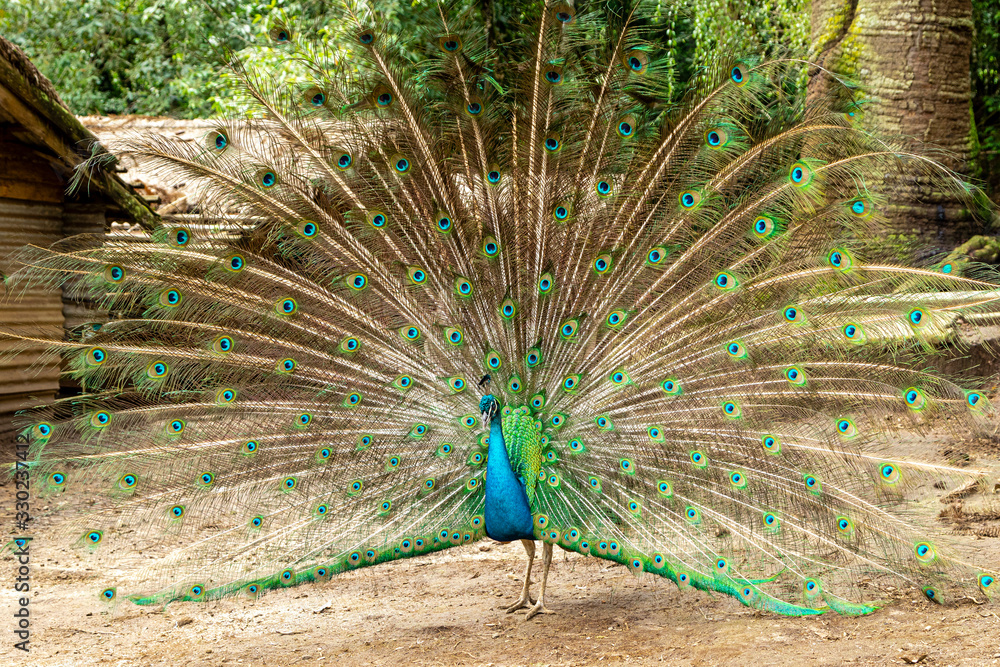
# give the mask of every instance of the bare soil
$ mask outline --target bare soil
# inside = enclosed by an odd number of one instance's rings
[[[79,556],[48,541],[61,519],[56,515],[38,519],[32,545],[31,652],[12,649],[13,612],[18,595],[12,591],[14,563],[4,558],[0,664],[40,666],[131,665],[512,665],[666,664],[689,665],[837,665],[841,664],[1000,665],[1000,605],[970,598],[942,606],[928,603],[916,588],[881,587],[877,596],[887,604],[871,616],[851,619],[830,614],[808,619],[787,618],[751,610],[729,597],[679,589],[668,581],[648,575],[636,580],[624,567],[556,550],[545,602],[556,614],[525,621],[523,615],[503,612],[517,595],[525,557],[519,543],[501,545],[488,540],[428,556],[346,573],[327,583],[276,591],[256,601],[237,598],[209,603],[174,603],[164,608],[142,608],[125,602],[111,615],[96,601],[97,576]],[[942,438],[915,435],[903,439],[900,452],[1000,470],[1000,455],[995,438],[949,443]],[[936,520],[941,531],[961,528],[959,539],[978,550],[982,563],[1000,564],[1000,542],[993,522],[968,520],[975,508],[997,509],[996,495],[989,498],[964,497],[959,522],[951,512]],[[915,510],[931,518],[947,507],[931,496]],[[12,483],[6,482],[2,496],[10,500]]]

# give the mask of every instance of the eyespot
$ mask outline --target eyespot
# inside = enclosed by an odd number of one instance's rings
[[[305,92],[305,98],[312,107],[322,107],[326,101],[326,96],[324,92],[316,88],[311,88]]]
[[[387,217],[385,213],[376,210],[365,211],[365,216],[368,223],[375,229],[383,229],[387,223]]]
[[[117,284],[123,281],[127,273],[125,269],[118,265],[110,265],[105,268],[104,275],[104,279],[108,282]]]
[[[894,463],[885,462],[879,465],[879,469],[880,479],[885,483],[890,484],[895,484],[900,480],[901,476],[898,468]]]
[[[989,406],[989,402],[984,399],[983,395],[977,392],[968,392],[966,395],[966,402],[968,407],[979,410],[982,410]]]
[[[373,441],[372,435],[365,434],[358,437],[356,448],[358,450],[364,450],[370,447]]]
[[[776,223],[774,219],[768,216],[760,216],[754,221],[753,228],[753,232],[756,237],[762,239],[770,238],[774,233],[776,229]]]
[[[549,84],[558,85],[563,82],[563,68],[560,66],[548,65],[544,73],[544,78]]]
[[[542,359],[542,355],[539,348],[530,348],[525,355],[525,362],[528,367],[531,368],[535,367],[541,363]]]
[[[216,403],[220,405],[232,404],[236,398],[236,390],[229,388],[218,389],[216,393]]]
[[[454,346],[460,345],[463,341],[463,334],[460,328],[454,327],[449,327],[444,330],[444,337],[446,342]]]
[[[186,422],[181,419],[176,419],[169,422],[166,427],[166,430],[169,435],[180,435],[184,430],[186,426]]]
[[[115,599],[116,595],[116,589],[112,588],[108,588],[101,592],[101,596],[105,601],[109,602]]]
[[[595,272],[599,275],[605,275],[612,269],[613,261],[611,254],[604,253],[606,254],[599,255],[594,261],[593,265]]]
[[[729,138],[728,134],[723,128],[716,128],[707,131],[705,134],[705,141],[708,147],[712,149],[718,149],[722,148],[728,144]]]
[[[160,305],[167,307],[178,307],[181,303],[183,299],[183,295],[179,290],[171,288],[161,292],[158,300]]]
[[[531,397],[529,404],[536,410],[540,410],[545,404],[545,398],[544,394],[539,393]]]
[[[578,386],[580,381],[581,375],[571,375],[564,378],[562,385],[563,390],[569,392],[575,390]]]
[[[452,391],[456,393],[463,391],[466,387],[467,384],[464,378],[460,376],[455,376],[448,379],[448,384]]]
[[[689,523],[693,524],[697,524],[701,522],[701,516],[700,511],[696,508],[692,506],[688,506],[685,510],[685,518]]]
[[[552,291],[554,284],[554,280],[551,273],[545,273],[540,278],[538,284],[538,290],[540,294],[548,294]]]
[[[488,236],[484,238],[481,248],[482,252],[488,257],[494,257],[498,254],[500,247],[496,239],[491,236]]]
[[[615,370],[609,376],[609,380],[616,386],[621,386],[631,384],[631,381],[626,371],[622,370]]]
[[[169,230],[167,234],[167,239],[170,245],[181,248],[187,246],[191,240],[191,232],[186,228],[180,227]]]
[[[560,334],[563,339],[570,339],[573,337],[577,330],[579,322],[574,318],[563,323],[560,328]]]
[[[269,30],[269,37],[278,44],[285,44],[291,41],[291,33],[285,26],[275,26]]]
[[[357,392],[352,392],[345,398],[343,402],[343,406],[348,408],[355,407],[361,404],[363,399],[363,395]]]
[[[871,204],[863,198],[859,198],[849,203],[849,210],[852,215],[859,218],[867,217],[873,211]]]
[[[701,200],[701,194],[697,191],[693,190],[689,190],[681,193],[678,198],[681,206],[684,210],[692,210],[697,207]]]
[[[487,183],[491,185],[495,185],[499,183],[501,179],[501,173],[498,168],[492,168],[487,172],[486,177]]]
[[[674,378],[666,378],[661,383],[661,388],[668,396],[675,396],[682,393],[682,389],[680,383]]]
[[[419,340],[421,336],[421,332],[419,328],[414,325],[407,325],[402,327],[398,330],[401,337],[405,340],[413,342]]]
[[[838,420],[836,427],[839,433],[846,438],[850,438],[857,435],[858,431],[852,420],[845,418]]]
[[[647,255],[647,264],[651,266],[661,266],[669,254],[669,251],[664,247],[658,246],[650,249]]]
[[[560,4],[552,9],[552,15],[555,20],[564,25],[572,23],[575,17],[575,12],[572,7],[566,4]]]
[[[904,390],[903,394],[904,400],[909,408],[916,411],[923,409],[926,405],[926,396],[922,391],[914,387],[911,387]]]
[[[508,389],[515,394],[520,392],[523,388],[523,384],[520,377],[517,375],[513,375],[510,379],[508,383]]]
[[[48,480],[50,485],[54,486],[59,487],[64,485],[66,481],[66,475],[60,472],[55,472],[50,474]]]
[[[157,380],[165,378],[169,371],[169,365],[162,361],[155,361],[147,366],[146,374],[149,379]]]
[[[708,463],[708,458],[703,452],[696,450],[689,452],[689,460],[695,467],[703,469],[707,467]]]
[[[558,151],[561,147],[560,135],[556,133],[551,133],[544,138],[544,149],[550,153]]]
[[[821,595],[822,591],[821,584],[816,580],[812,579],[808,579],[803,582],[803,592],[805,597],[810,600],[814,599]]]
[[[454,280],[454,288],[457,295],[462,298],[466,298],[472,295],[474,289],[468,279],[460,276]]]
[[[296,420],[296,424],[303,427],[308,426],[311,422],[313,418],[310,413],[301,413]]]
[[[362,273],[353,273],[346,278],[347,286],[351,288],[354,292],[359,292],[368,286],[368,276]]]
[[[726,352],[731,358],[738,359],[744,359],[748,357],[747,352],[742,343],[736,341],[729,343],[726,347]]]
[[[478,422],[477,418],[473,415],[469,414],[462,417],[461,420],[462,425],[468,428],[475,428]]]
[[[738,279],[733,275],[727,272],[720,272],[715,276],[714,283],[717,289],[724,291],[729,291],[736,288],[739,284]]]
[[[601,430],[613,430],[613,424],[611,420],[607,415],[601,415],[594,419],[596,424]]]
[[[289,316],[295,314],[298,309],[297,301],[293,298],[284,298],[275,302],[274,309],[275,313],[281,316]]]
[[[278,181],[278,178],[275,172],[268,170],[259,171],[255,179],[257,184],[263,188],[268,189],[276,185]]]
[[[923,541],[914,545],[914,554],[918,562],[922,564],[929,564],[934,562],[937,558],[936,550],[934,548],[929,542]]]
[[[827,261],[832,267],[841,271],[846,271],[853,267],[853,259],[849,253],[845,250],[840,248],[836,248],[831,251],[827,257]]]
[[[976,579],[981,590],[986,596],[991,598],[996,588],[996,578],[992,575],[985,573],[980,573]]]
[[[636,126],[636,120],[635,116],[630,114],[620,119],[617,128],[618,134],[623,138],[628,139],[634,135]]]
[[[373,44],[375,37],[373,31],[367,29],[363,29],[358,33],[357,38],[360,43],[366,46]]]
[[[600,493],[602,489],[601,481],[597,478],[592,476],[588,480],[591,490],[595,492]]]
[[[185,507],[182,505],[175,505],[169,509],[169,513],[172,518],[177,519],[182,518],[186,511]]]
[[[769,532],[777,532],[780,528],[780,520],[777,515],[772,512],[765,512],[762,518],[765,529]]]
[[[908,320],[913,327],[919,327],[924,325],[927,320],[927,316],[926,312],[919,308],[917,308],[910,311],[908,315]]]
[[[814,495],[820,495],[822,490],[822,486],[820,481],[815,475],[807,474],[802,477],[807,490]]]
[[[664,442],[665,440],[661,427],[657,426],[651,426],[647,428],[647,433],[649,438],[657,442]]]
[[[97,347],[91,347],[85,355],[85,363],[89,366],[99,366],[105,363],[107,359],[107,353],[103,348]]]
[[[222,129],[217,130],[213,130],[206,135],[206,144],[210,149],[220,153],[224,151],[228,146],[230,142],[227,132]]]
[[[842,335],[850,342],[859,343],[864,342],[864,333],[860,326],[854,323],[847,323],[841,330]]]
[[[377,108],[386,109],[392,105],[394,101],[394,97],[391,91],[384,86],[377,86],[373,92],[372,98]]]
[[[747,485],[747,479],[745,474],[740,471],[734,471],[730,473],[729,479],[731,486],[736,489],[745,489]]]
[[[394,171],[398,175],[403,175],[409,173],[412,166],[408,158],[402,155],[396,154],[390,158],[390,163]]]
[[[290,374],[296,369],[297,363],[294,359],[288,358],[279,360],[276,364],[276,371],[283,374]]]
[[[204,472],[199,475],[198,480],[199,483],[204,486],[208,486],[212,485],[215,480],[214,474],[210,472]]]
[[[606,318],[605,322],[608,327],[613,328],[618,328],[624,323],[627,317],[627,312],[620,310],[614,310]]]
[[[780,440],[776,437],[772,435],[764,435],[761,440],[764,450],[768,453],[774,455],[780,454],[781,446]]]
[[[812,180],[814,171],[806,164],[802,162],[796,162],[789,168],[789,179],[792,184],[797,187],[806,187]]]
[[[516,304],[512,299],[508,298],[501,303],[499,310],[502,317],[507,320],[511,320],[516,313]]]
[[[742,65],[736,65],[731,69],[730,74],[731,81],[739,87],[742,87],[747,82],[747,73]]]
[[[457,53],[461,52],[463,45],[461,38],[456,34],[448,34],[439,38],[439,46],[441,50],[447,53]]]
[[[586,450],[583,443],[579,438],[574,438],[569,441],[568,446],[573,453],[580,453]]]
[[[470,115],[474,117],[480,115],[483,109],[483,105],[481,101],[477,98],[473,96],[469,98],[469,100],[466,106],[466,112]]]
[[[602,197],[609,197],[614,194],[614,190],[610,181],[602,179],[595,184],[595,189],[598,195]]]
[[[558,222],[564,222],[571,216],[571,205],[568,203],[562,203],[555,206],[552,213],[553,218]]]
[[[854,524],[847,516],[838,516],[835,520],[836,527],[841,536],[846,537],[852,537],[854,533]]]
[[[135,488],[137,484],[138,478],[133,474],[125,474],[120,477],[118,483],[118,488],[122,490],[131,490]]]
[[[318,232],[318,228],[315,222],[308,220],[302,220],[296,227],[296,231],[299,236],[308,239],[314,238]],[[240,268],[242,268],[241,264]]]
[[[805,372],[799,367],[793,366],[785,369],[785,375],[786,379],[791,385],[801,387],[807,385],[807,377]]]
[[[804,312],[797,306],[788,306],[781,312],[786,322],[797,324],[802,324],[806,320]]]
[[[649,61],[648,56],[644,51],[634,50],[626,53],[623,61],[628,70],[635,74],[645,74],[648,68]]]
[[[414,437],[419,438],[426,434],[428,429],[427,425],[422,423],[417,423],[412,427],[410,434]]]
[[[250,440],[241,445],[241,453],[245,455],[253,455],[258,451],[259,447],[259,443],[255,440]]]

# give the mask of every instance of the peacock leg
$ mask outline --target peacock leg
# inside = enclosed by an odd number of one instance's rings
[[[554,614],[555,612],[547,609],[544,605],[544,597],[547,577],[553,554],[553,545],[548,542],[543,542],[543,569],[541,585],[538,600],[528,612],[526,616],[526,620],[530,619],[538,614]]]
[[[529,596],[530,578],[535,552],[535,546],[533,540],[522,539],[521,542],[524,547],[528,557],[526,570],[524,578],[524,582],[520,598],[514,605],[506,609],[507,614],[524,608],[531,609],[535,603]]]

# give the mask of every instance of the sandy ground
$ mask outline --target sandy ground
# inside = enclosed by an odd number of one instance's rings
[[[878,596],[889,601],[878,613],[857,619],[829,615],[805,620],[752,611],[726,596],[678,590],[672,583],[649,575],[637,580],[624,567],[556,550],[546,604],[557,613],[525,622],[524,615],[503,612],[516,596],[525,560],[521,546],[484,541],[428,556],[346,573],[327,583],[276,591],[255,602],[240,598],[209,603],[174,603],[165,608],[144,608],[125,603],[111,616],[95,600],[97,577],[77,555],[48,546],[46,537],[60,521],[56,516],[42,518],[36,523],[33,548],[32,648],[28,654],[12,649],[13,563],[4,559],[0,665],[62,666],[105,665],[455,665],[565,665],[662,663],[681,665],[830,665],[847,664],[1000,665],[1000,604],[967,599],[944,607],[927,603],[917,589],[882,590]],[[1000,447],[995,440],[941,445],[941,438],[913,436],[906,445],[911,452],[931,453],[941,461],[963,459],[1000,470]],[[1000,564],[1000,529],[995,536],[962,538],[978,550],[984,563]],[[943,506],[932,496],[918,510],[935,515]],[[9,481],[0,496],[11,498]]]

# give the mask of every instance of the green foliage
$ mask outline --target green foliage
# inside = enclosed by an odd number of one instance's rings
[[[979,147],[979,156],[980,177],[984,179],[995,201],[1000,193],[1000,5],[994,0],[973,0],[973,17],[976,28],[976,37],[973,47],[972,61],[973,109]]]

